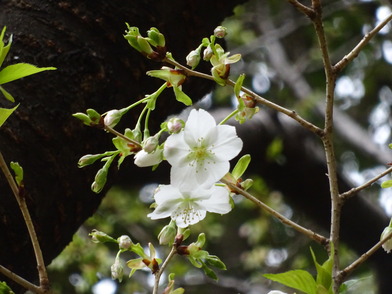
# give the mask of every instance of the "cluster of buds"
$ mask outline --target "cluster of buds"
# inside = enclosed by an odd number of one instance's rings
[[[164,34],[160,33],[158,29],[154,27],[147,31],[147,37],[142,37],[137,27],[130,27],[129,24],[126,24],[128,29],[124,37],[132,47],[148,58],[157,61],[162,61],[166,56],[166,52],[165,41]]]

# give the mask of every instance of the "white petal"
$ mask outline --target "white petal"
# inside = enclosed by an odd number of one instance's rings
[[[239,154],[240,151],[242,150],[243,144],[242,140],[238,137],[237,137],[235,129],[233,126],[222,125],[217,127],[218,129],[216,133],[217,134],[213,150],[214,153],[219,160],[230,160]]]
[[[154,152],[148,153],[146,151],[142,150],[137,153],[134,158],[134,162],[137,166],[142,167],[154,166],[162,161],[162,156],[163,152],[162,149],[156,149]]]
[[[199,138],[206,136],[210,129],[216,127],[216,123],[214,118],[206,111],[202,109],[198,110],[192,110],[189,116],[184,129],[185,136],[185,140],[189,145],[194,146],[197,142]]]
[[[184,132],[181,132],[177,134],[173,134],[168,137],[164,145],[164,155],[168,162],[173,166],[178,166],[178,165],[182,166],[186,163],[186,159],[190,151],[190,148],[186,143],[184,139]]]
[[[229,192],[225,187],[218,186],[214,186],[213,189],[212,196],[208,199],[201,202],[202,204],[208,212],[218,213],[221,214],[225,214],[231,211],[232,208],[230,203],[230,199]]]

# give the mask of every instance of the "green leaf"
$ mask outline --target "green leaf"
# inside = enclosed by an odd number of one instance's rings
[[[232,176],[237,180],[243,175],[247,168],[251,160],[251,156],[248,154],[246,154],[239,159],[232,172]]]
[[[293,270],[284,273],[276,274],[264,274],[263,276],[269,279],[280,283],[287,286],[301,291],[308,294],[317,294],[317,286],[316,282],[312,276],[307,271],[301,270]]]
[[[19,105],[18,103],[18,105],[11,109],[1,108],[0,109],[0,127],[1,127],[11,114],[16,110]]]
[[[330,289],[332,281],[332,268],[333,262],[332,255],[333,257],[332,251],[331,255],[327,261],[322,265],[320,265],[317,261],[313,250],[310,248],[311,253],[317,272],[316,282],[318,285],[322,285],[325,289]]]
[[[215,272],[204,264],[205,263],[201,262],[202,264],[202,268],[204,272],[206,275],[207,276],[212,279],[216,281],[218,280],[218,278]]]
[[[0,91],[4,96],[6,99],[12,102],[16,102],[15,101],[12,95],[8,92],[2,87],[0,85]]]
[[[173,86],[174,91],[175,95],[177,101],[181,102],[187,106],[188,106],[192,105],[192,101],[190,97],[183,92],[179,87]]]
[[[0,293],[3,294],[14,294],[14,293],[11,289],[6,283],[7,282],[0,282]]]
[[[384,181],[381,185],[382,188],[388,188],[392,187],[392,180],[386,180],[388,181]]]
[[[24,174],[23,173],[23,168],[18,164],[20,163],[15,162],[11,162],[10,165],[11,169],[14,171],[15,175],[15,180],[18,186],[22,186],[21,185],[23,181]]]
[[[40,68],[30,64],[24,63],[17,63],[19,64],[10,65],[6,67],[0,71],[0,84],[4,84],[24,77],[48,70],[54,70],[57,68],[51,67],[46,67]]]
[[[7,45],[5,47],[4,44],[3,39],[5,34],[6,28],[7,27],[4,27],[0,35],[0,66],[1,66],[5,59],[10,49],[12,41],[12,34],[10,37]]]

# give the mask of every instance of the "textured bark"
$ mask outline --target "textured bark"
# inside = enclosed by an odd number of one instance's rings
[[[163,65],[147,61],[128,45],[122,35],[126,29],[125,22],[133,26],[138,26],[143,34],[152,26],[158,27],[166,36],[169,49],[179,61],[183,62],[187,53],[199,44],[202,37],[210,35],[224,17],[231,14],[234,6],[243,1],[125,1],[121,0],[107,1],[0,1],[0,26],[7,25],[7,33],[12,34],[14,41],[11,49],[9,63],[17,61],[29,62],[41,66],[56,66],[58,71],[43,73],[5,86],[20,103],[20,107],[0,130],[0,149],[7,161],[17,161],[25,168],[25,183],[30,210],[36,227],[46,263],[50,262],[63,249],[79,226],[96,210],[104,193],[95,196],[89,189],[97,168],[77,169],[77,161],[82,155],[110,150],[110,136],[104,137],[102,132],[84,126],[71,115],[91,107],[102,113],[108,110],[125,106],[153,91],[162,83],[145,76],[146,69],[158,68]],[[0,208],[0,264],[28,279],[33,280],[37,277],[35,262],[27,232],[16,202],[2,176],[0,176],[1,203]],[[167,103],[168,99],[162,98],[159,112],[152,116],[157,122],[181,108],[179,103]],[[211,84],[197,81],[190,86],[195,97],[200,97],[211,88]],[[140,182],[142,175],[138,172],[132,179]]]

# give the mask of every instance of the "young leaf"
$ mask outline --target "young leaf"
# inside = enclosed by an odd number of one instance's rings
[[[241,96],[240,95],[241,88],[244,80],[245,78],[245,74],[241,74],[238,78],[235,84],[234,88],[234,92],[236,96],[237,97]]]
[[[331,255],[327,261],[322,265],[320,265],[317,261],[313,250],[310,248],[311,253],[317,272],[317,274],[316,281],[318,285],[322,285],[325,289],[330,289],[330,288],[332,281],[332,263],[333,265],[332,253]]]
[[[251,156],[248,154],[246,154],[239,159],[236,165],[233,169],[232,173],[233,177],[237,180],[243,175],[247,168],[251,160]]]
[[[392,180],[386,180],[388,181],[384,181],[381,185],[382,188],[388,188],[392,187]]]
[[[20,163],[15,162],[11,162],[10,165],[11,169],[14,171],[15,175],[15,180],[18,186],[22,186],[20,185],[22,184],[24,175],[23,174],[23,168],[18,164]]]
[[[276,274],[264,274],[263,276],[269,279],[280,283],[287,286],[301,291],[307,294],[317,294],[317,286],[316,282],[312,276],[307,271],[301,270],[293,270],[284,273]]]
[[[54,70],[57,68],[51,67],[46,67],[40,68],[30,64],[24,63],[20,63],[16,64],[10,65],[4,68],[0,71],[0,84],[4,84],[24,77],[48,70]]]
[[[6,28],[7,27],[4,27],[0,35],[0,66],[1,66],[5,59],[10,49],[10,48],[12,41],[12,34],[10,37],[7,45],[5,47],[4,44],[3,39],[5,34]]]
[[[18,103],[18,105],[11,109],[1,108],[0,109],[0,127],[1,127],[11,114],[16,110],[19,105]]]
[[[6,99],[12,102],[16,102],[15,101],[12,95],[8,92],[2,87],[0,85],[0,91],[4,96]]]
[[[5,294],[14,294],[14,293],[11,289],[6,283],[7,282],[0,282],[0,293]]]

